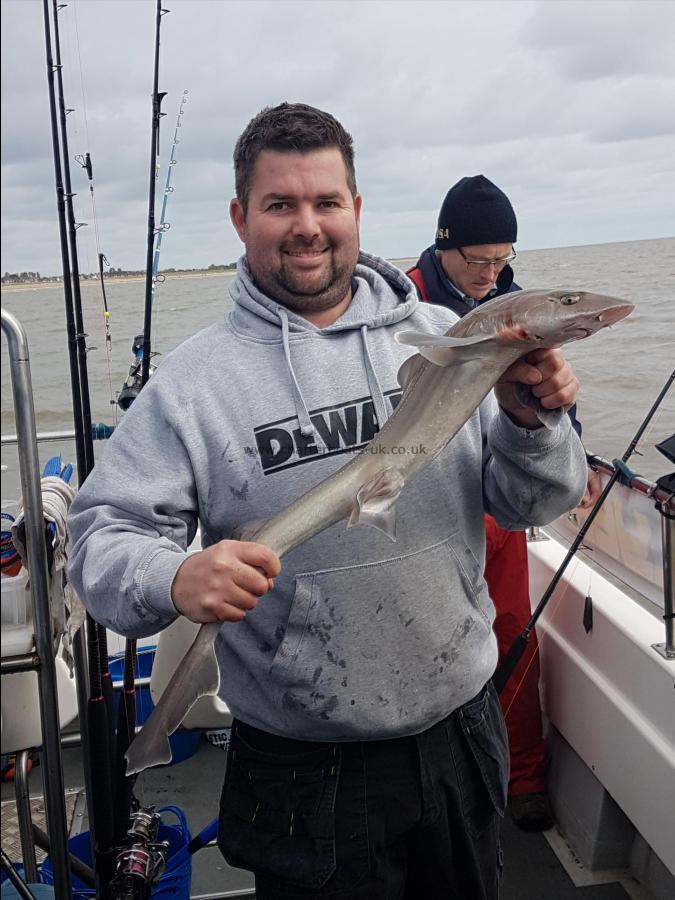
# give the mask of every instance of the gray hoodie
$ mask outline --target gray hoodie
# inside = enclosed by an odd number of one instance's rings
[[[348,461],[394,410],[401,395],[396,372],[412,351],[392,338],[405,319],[405,330],[444,332],[457,318],[450,310],[418,302],[412,282],[388,262],[362,254],[354,275],[352,305],[333,325],[320,329],[259,292],[242,259],[230,288],[235,307],[224,320],[191,337],[167,357],[124,418],[72,506],[70,578],[94,617],[122,635],[141,637],[165,628],[177,615],[170,598],[171,583],[200,524],[204,546],[229,538],[246,522],[272,516]],[[565,416],[554,431],[516,428],[490,394],[447,448],[405,488],[397,504],[397,542],[373,528],[335,524],[285,555],[274,587],[240,623],[223,623],[216,646],[221,672],[220,695],[238,719],[289,738],[313,740],[377,739],[418,733],[475,695],[494,671],[498,651],[491,627],[495,613],[484,582],[484,510],[507,529],[548,522],[576,504],[585,487],[586,465],[582,447]]]

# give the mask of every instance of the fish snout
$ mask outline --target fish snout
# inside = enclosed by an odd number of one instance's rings
[[[573,321],[565,328],[565,332],[569,339],[575,340],[587,337],[599,331],[604,328],[612,326],[626,317],[634,310],[634,305],[623,300],[596,306],[595,309],[588,310],[586,314]]]
[[[597,315],[597,320],[607,326],[613,325],[629,315],[635,308],[633,304],[625,302],[610,307]]]

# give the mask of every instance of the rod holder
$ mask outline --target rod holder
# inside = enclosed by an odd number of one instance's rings
[[[544,534],[541,530],[539,526],[530,526],[526,531],[526,539],[528,543],[547,541],[549,540],[548,536]]]

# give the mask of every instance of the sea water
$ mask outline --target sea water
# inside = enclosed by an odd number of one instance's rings
[[[621,297],[635,303],[635,312],[614,328],[564,348],[582,384],[577,407],[587,451],[612,459],[622,455],[672,370],[675,358],[675,237],[631,242],[536,250],[520,252],[514,265],[517,282],[524,288],[586,289]],[[62,286],[31,286],[2,289],[2,306],[14,313],[27,331],[38,431],[51,431],[72,428],[72,408]],[[100,287],[97,282],[85,283],[81,291],[89,346],[88,362],[93,422],[113,423],[120,413],[114,401],[128,374],[133,337],[143,329],[144,280],[120,282],[110,278],[106,286],[112,334],[112,358],[106,354]],[[158,286],[152,330],[152,348],[164,355],[190,335],[226,314],[231,305],[228,289],[232,274],[173,276]],[[643,455],[631,457],[632,469],[653,480],[674,468],[653,446],[675,431],[675,388],[670,394],[639,446]],[[2,434],[15,433],[7,349],[3,340],[2,365]],[[18,495],[19,480],[16,447],[2,447],[3,498]],[[73,442],[39,444],[41,461],[60,451],[65,461],[75,462]],[[415,259],[394,261],[402,268],[412,265]]]

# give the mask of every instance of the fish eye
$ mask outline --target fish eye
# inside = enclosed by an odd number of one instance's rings
[[[560,301],[563,305],[573,305],[577,303],[580,299],[579,295],[575,294],[565,294],[561,296]]]

